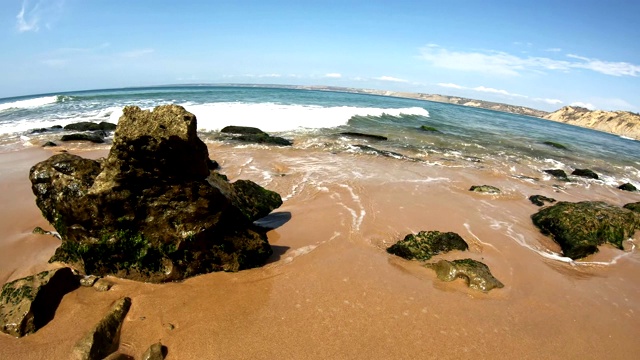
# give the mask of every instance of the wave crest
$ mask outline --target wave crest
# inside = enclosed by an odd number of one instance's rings
[[[58,102],[61,96],[57,95],[53,95],[51,96],[47,96],[10,102],[0,104],[0,111],[3,111],[11,109],[15,109],[34,108]],[[61,97],[70,98],[65,96]]]

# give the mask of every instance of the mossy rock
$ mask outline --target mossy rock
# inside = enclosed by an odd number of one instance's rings
[[[501,192],[502,191],[498,188],[490,185],[474,185],[468,190],[470,191],[479,193],[490,194],[500,194]]]
[[[546,173],[551,175],[557,179],[563,181],[569,181],[569,180],[565,171],[560,169],[549,169],[545,170],[542,170]]]
[[[637,191],[637,188],[632,184],[630,183],[626,183],[621,185],[617,188],[626,191],[633,192]]]
[[[223,133],[228,133],[242,135],[266,135],[268,134],[258,128],[252,127],[239,126],[235,126],[231,125],[233,126],[227,126],[221,129],[220,132]]]
[[[423,125],[420,128],[421,130],[429,132],[441,132],[436,128],[431,126]]]
[[[434,270],[439,279],[446,282],[452,281],[458,278],[464,279],[469,287],[476,290],[487,292],[495,288],[503,288],[504,286],[501,282],[492,275],[487,265],[481,262],[471,259],[462,259],[453,261],[441,260],[436,263],[425,264],[425,266]]]
[[[623,206],[623,208],[630,210],[636,213],[640,214],[640,202],[637,202],[633,203],[629,203]]]
[[[599,179],[599,176],[593,171],[589,169],[575,169],[572,173],[571,175],[583,177],[593,179]]]
[[[341,132],[340,135],[344,135],[345,136],[361,138],[373,140],[376,140],[385,141],[389,139],[385,136],[380,135],[363,133],[355,132]]]
[[[94,143],[103,143],[105,142],[103,134],[91,133],[72,133],[74,134],[63,135],[60,140],[64,142],[71,141],[88,141]]]
[[[435,255],[448,252],[452,250],[458,250],[463,251],[468,249],[468,244],[457,234],[452,232],[426,231],[422,231],[417,234],[408,234],[404,239],[389,247],[387,252],[409,260],[428,260]]]
[[[545,141],[542,143],[548,146],[553,147],[557,149],[566,150],[567,148],[566,146],[560,143],[555,142],[551,141]]]
[[[640,228],[640,217],[630,210],[600,202],[591,202],[587,201],[577,203],[561,202],[541,210],[532,216],[532,221],[545,234],[551,235],[554,240],[561,246],[564,256],[574,259],[583,258],[598,251],[598,246],[608,243],[622,250],[622,242],[633,236],[636,229]]]
[[[75,123],[69,124],[64,127],[65,130],[84,131],[94,131],[98,130],[107,131],[114,131],[118,125],[112,123],[106,122],[95,123],[93,122],[79,122]]]
[[[557,200],[541,195],[533,195],[529,197],[529,200],[535,205],[540,206],[544,206],[546,202],[551,203],[553,203]]]

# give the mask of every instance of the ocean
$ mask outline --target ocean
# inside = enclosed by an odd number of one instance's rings
[[[162,104],[179,104],[197,116],[200,135],[207,142],[224,141],[217,132],[226,125],[254,126],[275,135],[294,140],[294,148],[313,149],[335,152],[362,152],[382,156],[374,149],[386,151],[386,155],[449,167],[494,167],[508,173],[522,166],[538,171],[545,169],[563,169],[569,173],[576,168],[589,168],[601,174],[601,180],[612,185],[628,182],[640,187],[640,142],[605,133],[526,116],[442,103],[354,93],[248,86],[162,86],[152,87],[84,91],[0,99],[0,151],[9,151],[34,146],[59,138],[60,133],[33,133],[34,129],[62,126],[81,121],[105,121],[116,123],[125,105],[136,105],[147,110]],[[388,141],[361,140],[357,145],[352,138],[341,136],[341,132],[356,132],[386,136]],[[566,149],[549,146],[545,142],[561,143]],[[435,128],[437,132],[420,130],[423,125]]]

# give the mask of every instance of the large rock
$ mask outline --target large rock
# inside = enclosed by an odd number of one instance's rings
[[[476,290],[487,292],[495,288],[501,288],[505,286],[492,275],[487,265],[481,262],[471,259],[461,259],[452,261],[440,260],[439,262],[425,265],[435,271],[437,276],[440,280],[448,282],[460,278],[464,279],[469,287]]]
[[[0,331],[16,337],[20,337],[36,331],[53,319],[56,310],[63,296],[79,286],[79,282],[70,268],[61,268],[54,270],[46,271],[7,283],[3,286],[0,296]]]
[[[73,349],[71,358],[74,360],[99,360],[103,359],[118,349],[121,329],[122,325],[131,306],[131,298],[125,297],[116,301],[112,306],[108,313],[95,325],[93,329],[82,338],[78,342]]]
[[[71,264],[87,274],[106,275],[156,282],[176,280],[213,271],[234,271],[263,265],[272,252],[266,237],[266,231],[252,223],[283,204],[280,196],[249,181],[228,182],[225,177],[211,171],[207,147],[196,135],[196,117],[178,105],[158,106],[152,113],[133,106],[125,107],[116,129],[112,147],[106,160],[100,162],[69,154],[57,154],[31,168],[30,178],[38,207],[62,237],[62,243],[50,261],[61,261]]]
[[[408,234],[404,239],[399,241],[387,249],[389,253],[411,260],[428,260],[435,255],[448,252],[452,250],[459,250],[463,251],[468,249],[468,245],[458,234],[451,232],[444,233],[437,231],[422,231],[417,234]]]
[[[564,255],[573,259],[582,258],[598,251],[598,246],[605,243],[609,243],[622,250],[622,242],[634,235],[635,230],[640,228],[640,217],[630,210],[600,202],[580,202],[576,203],[564,202],[559,202],[554,205],[543,209],[532,215],[533,222],[543,233],[551,235],[556,242],[561,246]]]

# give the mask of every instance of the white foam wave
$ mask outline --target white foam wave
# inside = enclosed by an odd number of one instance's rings
[[[326,107],[311,105],[285,105],[273,103],[257,103],[222,102],[196,105],[188,103],[181,104],[189,111],[196,115],[198,119],[199,130],[219,130],[225,126],[232,125],[257,127],[268,132],[277,132],[307,128],[331,128],[347,124],[350,118],[354,116],[380,116],[384,114],[396,116],[404,115],[417,115],[428,116],[428,111],[419,107],[392,109],[341,106],[337,107]]]
[[[55,94],[51,96],[41,97],[37,98],[21,100],[5,103],[0,104],[0,111],[11,109],[33,108],[49,104],[56,103],[58,98]]]

